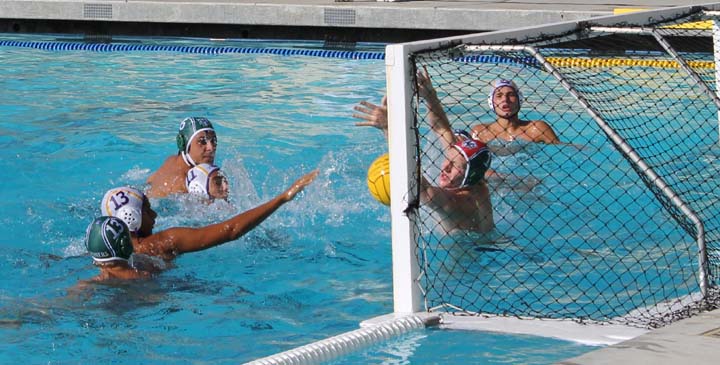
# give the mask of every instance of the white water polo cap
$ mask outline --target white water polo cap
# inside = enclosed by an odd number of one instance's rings
[[[131,232],[135,233],[140,229],[142,222],[142,215],[143,203],[145,199],[145,195],[139,190],[131,187],[121,187],[110,189],[105,195],[101,203],[101,214],[104,216],[116,217],[125,222]]]
[[[191,144],[191,142],[196,135],[201,132],[210,130],[214,131],[214,127],[208,119],[203,117],[187,117],[180,124],[176,139],[177,147],[183,158],[190,166],[195,166],[196,164],[189,155],[189,151]]]
[[[95,219],[87,228],[85,244],[87,250],[95,262],[106,262],[118,260],[123,261],[128,261],[133,251],[132,241],[130,235],[127,225],[120,219],[116,217],[103,216]]]
[[[523,101],[523,96],[517,85],[511,80],[503,79],[499,79],[493,82],[491,90],[488,96],[488,104],[491,110],[495,111],[495,107],[493,101],[495,93],[499,88],[504,87],[510,87],[514,90],[517,95],[518,99],[518,107],[521,108]]]
[[[197,195],[206,198],[211,198],[209,187],[210,179],[210,175],[214,172],[219,170],[219,167],[210,164],[202,163],[190,169],[187,174],[186,179],[186,187],[189,193]]]

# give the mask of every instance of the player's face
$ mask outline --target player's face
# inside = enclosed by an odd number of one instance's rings
[[[190,156],[196,164],[204,163],[213,164],[217,146],[217,141],[216,132],[209,130],[201,132],[193,138],[189,151]]]
[[[450,148],[446,153],[446,159],[443,163],[439,179],[439,186],[442,188],[459,188],[461,185],[464,178],[467,163],[464,157],[456,148]]]
[[[209,177],[209,183],[208,185],[209,195],[215,199],[227,199],[229,192],[229,187],[227,179],[221,174],[216,170]]]
[[[151,235],[153,230],[157,213],[151,208],[149,200],[146,197],[143,202],[142,213],[142,220],[140,229],[138,233],[139,237],[146,237]]]
[[[512,87],[504,86],[495,90],[493,97],[493,105],[496,114],[501,117],[509,117],[518,113],[520,108],[519,103],[519,98],[517,92]]]

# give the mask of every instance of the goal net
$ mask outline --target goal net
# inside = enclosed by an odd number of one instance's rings
[[[509,35],[443,40],[399,46],[388,53],[388,79],[394,246],[408,244],[407,249],[393,248],[415,261],[396,272],[396,310],[415,310],[466,315],[491,315],[524,318],[568,319],[579,322],[608,323],[653,328],[717,306],[720,277],[720,157],[715,39],[719,37],[712,13],[694,6],[663,17],[644,16],[621,25],[601,20],[524,35],[519,39]],[[417,89],[418,75],[428,74],[452,129],[476,132],[492,153],[491,171],[486,177],[495,228],[488,232],[446,228],[444,209],[457,203],[450,199],[443,207],[430,202],[426,186],[441,186],[441,175],[447,168],[448,149],[432,127],[433,119]],[[494,81],[513,80],[521,94],[520,123],[508,126],[498,121],[492,101]],[[532,143],[528,139],[551,141],[554,133],[561,143]],[[542,130],[543,120],[553,132]],[[455,199],[473,199],[456,193]]]

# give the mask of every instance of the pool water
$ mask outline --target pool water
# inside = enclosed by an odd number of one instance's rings
[[[555,341],[547,342],[548,339],[539,337],[442,329],[430,329],[423,331],[416,331],[354,353],[341,359],[331,362],[332,365],[351,364],[504,364],[537,364],[554,363],[574,354],[578,355],[594,348],[579,345],[571,342]],[[478,334],[485,334],[481,338]]]
[[[193,363],[238,364],[358,328],[359,321],[392,312],[389,210],[371,198],[364,183],[367,166],[387,148],[376,129],[355,127],[351,108],[361,100],[380,101],[385,84],[384,61],[240,54],[205,55],[176,52],[127,52],[47,51],[4,46],[0,50],[2,69],[0,101],[0,169],[3,173],[0,197],[3,204],[0,267],[0,363]],[[274,197],[304,173],[319,167],[320,176],[308,189],[245,237],[215,248],[178,257],[174,266],[154,279],[118,285],[97,285],[83,292],[69,290],[79,281],[98,273],[84,249],[85,228],[99,213],[99,202],[107,189],[127,184],[139,187],[167,156],[176,153],[175,136],[179,122],[186,116],[207,116],[215,125],[219,138],[217,161],[231,182],[231,200],[202,207],[180,196],[151,202],[159,214],[155,231],[175,226],[203,225],[224,219]],[[441,363],[488,364],[546,364],[593,350],[589,347],[549,339],[478,332],[422,330],[357,353],[336,363],[423,365]],[[249,43],[254,47],[319,47],[318,43]],[[206,45],[216,44],[198,40],[151,40]],[[364,51],[382,51],[381,45],[360,45]],[[52,36],[26,36],[31,40],[50,40]]]

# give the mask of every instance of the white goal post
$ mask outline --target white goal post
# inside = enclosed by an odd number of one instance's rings
[[[658,34],[670,34],[666,27],[689,21],[712,21],[714,12],[720,7],[719,3],[701,6],[691,6],[591,19],[587,21],[562,23],[545,26],[392,45],[386,48],[386,67],[389,120],[389,144],[391,175],[394,307],[397,314],[419,312],[438,309],[427,300],[428,289],[420,283],[430,275],[422,266],[429,264],[418,262],[423,250],[417,238],[426,227],[419,227],[416,219],[419,200],[415,182],[407,180],[418,176],[422,141],[413,140],[415,134],[422,134],[423,125],[418,125],[417,119],[422,117],[422,102],[417,102],[413,86],[415,70],[421,66],[412,64],[414,55],[440,50],[446,52],[448,58],[454,57],[453,48],[461,49],[458,54],[487,51],[492,52],[494,47],[521,48],[520,52],[543,61],[542,51],[532,55],[533,46],[551,48],[554,43],[560,44],[584,37],[591,39],[599,36],[591,34],[630,34],[645,33],[657,41],[659,49],[665,47],[663,58],[675,59],[690,84],[694,84],[710,98],[716,109],[718,102],[715,73],[710,80],[696,74],[693,67]],[[716,270],[709,270],[703,221],[712,217],[698,217],[691,204],[686,203],[670,184],[638,155],[635,148],[604,123],[604,118],[584,96],[576,93],[572,81],[564,78],[562,69],[558,74],[558,84],[564,86],[587,110],[587,115],[596,120],[612,142],[643,175],[642,179],[654,185],[667,201],[690,222],[697,250],[696,263],[697,290],[705,295],[710,287],[715,287],[718,281]],[[477,312],[452,305],[442,305],[464,313],[496,315],[523,316],[529,313],[514,313],[510,311],[494,313]],[[658,306],[667,297],[662,300],[642,302],[643,305]],[[481,101],[485,97],[479,85],[477,92]],[[600,315],[599,323],[613,316]],[[556,72],[549,61],[550,69],[542,72]],[[712,36],[712,41],[717,42],[718,37]],[[482,78],[474,74],[468,78]],[[677,301],[685,295],[679,293]],[[633,39],[627,45],[632,46]],[[457,89],[448,87],[452,91]]]

